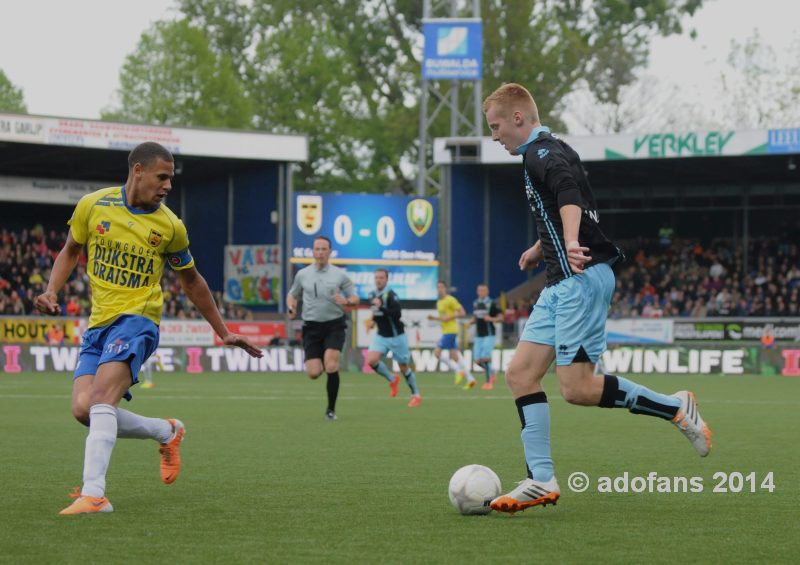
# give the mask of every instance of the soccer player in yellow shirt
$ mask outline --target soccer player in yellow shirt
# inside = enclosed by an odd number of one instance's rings
[[[458,349],[457,338],[458,329],[457,318],[466,316],[465,310],[455,297],[449,294],[447,285],[440,280],[437,285],[437,290],[439,297],[437,301],[437,316],[429,315],[428,320],[439,321],[442,327],[442,335],[434,351],[435,356],[441,360],[442,351],[447,349],[448,355],[444,360],[445,364],[456,373],[455,384],[460,384],[466,375],[467,381],[463,389],[468,390],[474,387],[476,383],[475,379],[465,362]]]
[[[180,472],[179,447],[186,429],[178,419],[147,418],[118,407],[121,398],[132,399],[128,388],[137,383],[140,369],[157,347],[163,302],[160,280],[166,263],[177,273],[184,291],[226,345],[240,347],[256,358],[264,355],[247,338],[227,331],[206,282],[197,270],[189,250],[189,242],[185,224],[162,202],[170,192],[174,171],[174,160],[170,152],[157,143],[147,142],[137,146],[128,156],[129,173],[125,185],[102,189],[85,196],[79,201],[69,222],[70,228],[67,240],[56,260],[45,292],[36,298],[37,310],[50,315],[61,314],[57,296],[77,264],[83,248],[87,247],[87,267],[92,293],[92,306],[88,329],[84,335],[78,362],[73,377],[72,413],[78,421],[90,428],[86,442],[82,488],[72,504],[60,514],[78,514],[114,511],[105,493],[105,477],[116,438],[155,439],[159,444],[162,483],[171,484]]]

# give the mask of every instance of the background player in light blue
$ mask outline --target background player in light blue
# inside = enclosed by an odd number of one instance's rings
[[[482,282],[476,289],[477,297],[473,304],[473,316],[468,323],[477,325],[473,345],[473,362],[485,369],[486,381],[481,389],[492,390],[496,379],[496,371],[492,364],[492,356],[496,341],[496,333],[494,323],[501,321],[502,317],[499,309],[495,303],[489,296],[489,286]]]
[[[384,377],[390,383],[390,395],[394,398],[397,394],[400,379],[398,375],[393,375],[381,359],[386,353],[391,352],[393,360],[397,362],[411,391],[411,398],[407,406],[415,408],[422,400],[417,387],[415,374],[410,367],[410,356],[407,337],[401,317],[401,303],[395,292],[387,288],[388,280],[388,271],[379,267],[374,273],[376,289],[369,294],[370,307],[373,315],[371,322],[373,327],[377,328],[376,333],[367,355],[367,363],[376,373]]]

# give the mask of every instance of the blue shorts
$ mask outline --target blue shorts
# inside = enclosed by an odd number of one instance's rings
[[[401,334],[393,337],[386,337],[378,335],[375,336],[368,350],[378,352],[384,355],[391,350],[393,360],[400,364],[408,364],[410,357],[407,334]]]
[[[159,329],[151,320],[137,315],[123,315],[108,325],[89,329],[84,334],[77,364],[72,379],[85,375],[95,375],[99,366],[104,363],[117,361],[128,362],[131,368],[132,384],[138,383],[138,376],[140,368],[155,351],[159,342]],[[130,393],[126,393],[125,398],[130,400]]]
[[[443,334],[437,343],[436,347],[443,350],[458,349],[457,342],[457,334]]]
[[[489,336],[475,337],[473,345],[473,357],[475,360],[480,359],[491,359],[493,350],[496,342],[496,335],[487,335]]]
[[[555,349],[557,366],[563,366],[586,360],[595,363],[606,348],[606,321],[608,309],[615,289],[615,278],[611,268],[606,262],[587,268],[582,275],[574,275],[544,289],[534,307],[533,311],[526,324],[520,340],[549,346]],[[582,348],[585,355],[577,356]]]

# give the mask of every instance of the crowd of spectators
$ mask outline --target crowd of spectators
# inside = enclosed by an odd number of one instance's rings
[[[14,231],[4,228],[0,230],[0,315],[38,315],[34,305],[35,297],[44,291],[54,260],[66,240],[67,231],[46,230],[39,224],[33,228]],[[90,314],[90,297],[89,278],[86,272],[86,258],[84,253],[60,296],[63,316],[86,317]],[[201,319],[200,313],[180,290],[180,283],[174,271],[166,267],[161,283],[164,296],[163,318],[188,319]],[[252,319],[252,312],[245,308],[225,302],[220,291],[215,291],[214,296],[218,307],[224,319],[237,320]]]
[[[742,244],[736,245],[730,240],[718,239],[704,245],[695,240],[663,238],[621,242],[629,257],[618,269],[616,288],[609,316],[613,318],[644,317],[790,317],[800,316],[800,247],[796,241],[765,238],[751,238],[748,247],[748,267],[745,268]],[[0,315],[35,315],[34,298],[44,290],[54,259],[66,240],[67,232],[36,227],[17,231],[0,229]],[[61,295],[62,313],[67,316],[88,316],[90,309],[89,280],[86,270],[86,259],[83,255]],[[166,267],[162,283],[164,298],[164,318],[199,319],[201,315],[181,291],[177,275]],[[214,297],[224,319],[253,319],[251,310],[225,302],[220,291],[214,291]],[[511,304],[504,313],[505,330],[509,331],[530,313],[531,301]]]
[[[636,250],[619,269],[610,318],[642,317],[648,318],[669,317],[800,317],[800,248],[796,241],[761,238],[754,238],[749,240],[747,269],[743,254],[743,244],[735,245],[730,239],[716,239],[705,246],[696,241],[685,239],[679,240],[627,242],[627,250]]]

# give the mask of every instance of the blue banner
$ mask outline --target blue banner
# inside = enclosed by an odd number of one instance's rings
[[[480,80],[482,76],[482,22],[478,19],[432,19],[423,21],[424,51],[422,66],[422,79],[431,80]]]
[[[388,287],[395,291],[401,300],[438,300],[437,285],[439,275],[439,266],[409,265],[402,266],[396,265],[381,266],[389,272]],[[374,270],[378,267],[374,265],[352,264],[340,265],[346,270],[350,279],[355,282],[357,294],[363,299],[367,298],[370,292],[375,289],[374,280]]]
[[[771,129],[768,133],[767,153],[800,153],[800,128],[785,128],[783,129]]]

